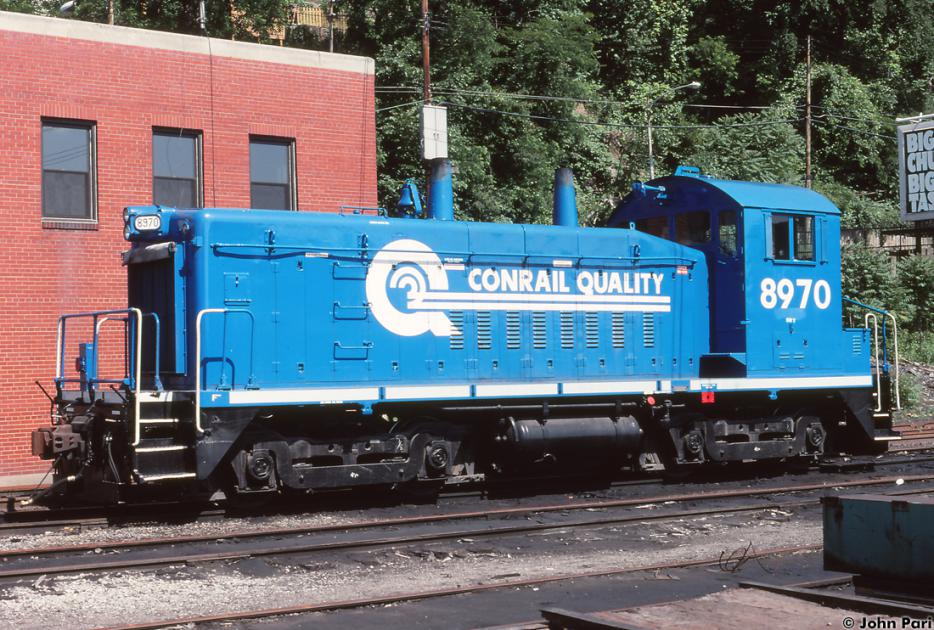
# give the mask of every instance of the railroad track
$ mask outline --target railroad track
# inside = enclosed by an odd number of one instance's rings
[[[274,504],[269,508],[245,512],[226,509],[223,501],[178,503],[174,502],[127,504],[114,507],[44,508],[0,512],[0,536],[16,534],[43,533],[56,530],[75,531],[154,521],[166,523],[222,519],[229,516],[279,516],[304,513],[359,508],[367,504],[365,498],[350,502],[340,493],[332,495],[320,495],[315,502]],[[505,488],[515,491],[503,496],[526,496],[537,491],[544,493],[621,489],[635,486],[662,485],[665,478],[658,476],[647,476],[635,479],[615,480],[605,486],[595,486],[584,481],[560,479],[517,482],[515,486],[499,483],[486,484],[483,489],[468,491],[446,491],[438,500],[444,502],[477,497],[489,498]],[[810,467],[815,470],[842,472],[848,470],[868,470],[879,467],[917,464],[934,460],[934,455],[927,457],[915,455],[900,458],[889,455],[880,459],[868,456],[829,460]],[[723,475],[716,468],[701,472],[701,480],[717,481],[746,479],[745,475]],[[932,449],[923,445],[892,449],[896,452],[923,452]],[[560,484],[565,487],[549,487],[548,481]]]
[[[193,616],[109,627],[100,630],[149,630],[177,626],[192,626],[211,623],[225,624],[232,622],[301,614],[338,611],[460,595],[480,593],[485,591],[534,587],[552,583],[590,578],[611,577],[635,573],[721,565],[722,557],[718,556],[689,561],[657,563],[592,571],[572,572],[527,579],[506,580],[497,582],[430,590],[404,592],[374,597],[342,600],[270,609],[243,610],[211,615]],[[748,552],[744,557],[748,560],[795,553],[820,551],[822,545],[800,545],[765,549]]]
[[[42,576],[148,568],[274,556],[278,557],[337,551],[346,551],[452,540],[517,535],[556,529],[568,529],[687,519],[702,517],[791,509],[819,505],[820,497],[682,510],[665,507],[650,512],[633,510],[574,519],[565,518],[571,512],[636,508],[652,505],[738,499],[846,488],[873,487],[901,482],[920,486],[901,490],[890,494],[934,493],[934,475],[916,475],[827,483],[800,484],[787,486],[679,494],[667,494],[651,497],[491,509],[300,528],[273,528],[229,532],[222,535],[172,537],[13,550],[0,554],[0,563],[9,568],[0,571],[0,581]],[[222,542],[234,543],[238,547],[219,552],[201,553],[179,550],[187,546]],[[528,522],[513,524],[516,516],[539,517],[551,513],[562,513],[554,522]],[[100,553],[119,553],[120,559],[100,561]],[[375,536],[360,535],[368,530],[380,532]],[[322,540],[302,541],[306,536],[317,536]],[[90,560],[86,558],[90,550],[96,555]],[[441,531],[424,526],[442,526]],[[389,536],[383,532],[399,530]],[[500,524],[489,522],[501,518]]]

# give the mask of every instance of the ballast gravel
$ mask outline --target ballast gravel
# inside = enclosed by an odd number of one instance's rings
[[[799,514],[792,523],[782,511],[767,511],[756,516],[709,517],[686,520],[583,529],[564,528],[508,537],[492,537],[359,550],[341,554],[313,554],[300,558],[264,558],[164,567],[154,570],[35,578],[0,587],[0,618],[4,627],[29,628],[69,627],[75,630],[257,609],[267,609],[453,587],[503,582],[568,573],[644,566],[657,563],[734,557],[759,549],[819,544],[822,536],[818,514]],[[331,515],[295,516],[307,527],[310,518],[327,522]],[[134,532],[140,538],[155,534],[142,527]],[[192,534],[199,524],[188,524],[183,531]],[[164,526],[158,526],[158,535],[168,535]],[[205,528],[220,525],[206,522]]]

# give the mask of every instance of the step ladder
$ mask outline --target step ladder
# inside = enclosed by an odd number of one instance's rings
[[[879,442],[889,442],[901,440],[901,435],[892,430],[893,418],[891,412],[901,410],[899,386],[899,358],[897,328],[897,323],[893,314],[887,311],[878,310],[864,314],[864,327],[872,331],[870,344],[875,385],[873,417],[875,422],[874,441]],[[891,319],[892,340],[893,350],[891,354],[892,361],[889,365],[888,338],[885,318]],[[879,316],[883,317],[882,330],[882,338],[880,342],[880,329]]]
[[[133,475],[140,484],[176,480],[191,480],[196,478],[195,441],[194,427],[191,421],[193,404],[178,392],[142,391],[140,395],[139,416],[139,438],[136,444],[131,446]]]

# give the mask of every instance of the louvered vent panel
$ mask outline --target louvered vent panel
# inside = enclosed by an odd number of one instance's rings
[[[532,341],[534,349],[545,349],[547,345],[547,324],[546,313],[542,312],[532,312]]]
[[[568,312],[560,312],[560,333],[561,347],[565,349],[574,349],[574,313]]]
[[[643,331],[644,347],[654,347],[655,343],[655,316],[651,313],[643,313]]]
[[[464,324],[464,315],[463,311],[449,311],[449,318],[453,326],[456,330],[451,336],[449,340],[450,348],[452,350],[464,350],[464,344],[463,328]]]
[[[862,354],[862,341],[861,337],[854,335],[852,339],[852,351],[854,355]]]
[[[625,348],[625,313],[612,313],[611,322],[611,339],[613,348]]]
[[[491,320],[491,316],[490,312],[477,312],[476,316],[477,322],[477,347],[481,350],[488,350],[492,348]]]
[[[506,345],[507,349],[519,349],[521,344],[520,313],[515,311],[508,311],[506,314]]]
[[[595,348],[599,347],[599,314],[594,312],[589,312],[584,315],[585,338],[586,348]]]

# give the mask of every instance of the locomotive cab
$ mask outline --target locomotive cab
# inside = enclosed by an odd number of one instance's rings
[[[823,196],[800,187],[716,180],[691,167],[680,167],[673,175],[635,186],[633,192],[622,201],[608,223],[611,227],[634,223],[636,229],[703,251],[707,262],[710,296],[710,353],[701,360],[700,377],[740,377],[792,375],[846,371],[864,374],[869,358],[864,329],[842,330],[841,280],[839,273],[839,210]],[[840,356],[848,358],[841,367]]]
[[[710,353],[700,358],[699,377],[693,385],[710,390],[710,401],[718,390],[766,391],[770,400],[811,411],[822,404],[805,398],[802,389],[811,387],[833,390],[845,409],[837,422],[854,424],[855,434],[879,441],[892,439],[888,384],[884,346],[882,368],[870,366],[871,340],[868,328],[843,328],[840,265],[840,212],[829,200],[813,191],[794,186],[720,180],[701,174],[698,168],[679,166],[674,175],[635,185],[632,192],[621,202],[609,220],[609,227],[633,226],[637,229],[703,251],[708,268]],[[730,439],[748,439],[741,434],[749,428],[749,424],[729,428],[736,433]],[[820,412],[828,417],[837,412]]]

